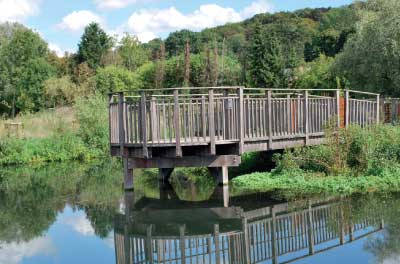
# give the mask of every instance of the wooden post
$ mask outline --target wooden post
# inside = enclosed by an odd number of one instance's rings
[[[176,90],[174,90],[174,126],[175,130],[176,148],[176,156],[178,157],[182,157],[182,152],[180,138],[180,115],[179,96],[179,92],[176,88]]]
[[[304,109],[303,113],[304,117],[304,122],[303,127],[304,125],[305,139],[305,145],[307,146],[309,143],[309,114],[308,101],[309,95],[307,89],[304,94]]]
[[[219,234],[219,224],[214,224],[214,236],[215,252],[216,264],[220,264],[220,251]]]
[[[159,139],[158,134],[158,124],[157,111],[157,107],[155,97],[152,96],[151,98],[150,105],[150,111],[151,133],[152,143],[157,143],[155,142]]]
[[[224,166],[220,167],[208,167],[208,169],[210,173],[214,178],[219,185],[228,185],[229,183],[228,167],[227,166]]]
[[[108,110],[109,119],[108,117],[109,125],[109,143],[111,147],[112,139],[112,124],[111,126],[112,122],[111,111],[111,106],[113,99],[113,94],[109,94],[109,98],[108,103],[109,103]]]
[[[206,141],[207,133],[206,116],[206,109],[205,98],[203,95],[201,98],[201,111],[202,133],[204,140],[205,141]]]
[[[179,226],[180,238],[180,249],[181,259],[181,263],[186,263],[186,259],[185,242],[185,225],[181,225]],[[176,257],[177,259],[177,256]]]
[[[242,218],[242,230],[244,238],[244,259],[245,263],[250,263],[250,244],[248,230],[247,220],[244,216],[244,218]]]
[[[340,111],[340,91],[338,88],[336,91],[336,106],[337,122],[337,126],[338,130],[339,130],[341,126]]]
[[[124,156],[124,152],[125,136],[124,117],[124,93],[122,92],[119,93],[118,110],[118,115],[119,133],[120,152],[120,157]]]
[[[208,119],[209,124],[210,144],[210,154],[212,155],[216,155],[215,135],[215,126],[214,107],[214,92],[212,88],[210,89],[209,90],[209,121]]]
[[[244,153],[244,111],[244,104],[243,87],[239,87],[237,93],[238,93],[239,101],[239,116],[238,120],[239,132],[239,155],[240,155]]]
[[[380,120],[380,110],[379,112],[380,106],[380,96],[378,93],[377,98],[377,107],[376,120],[376,124],[379,124]],[[392,102],[393,104],[393,101]]]
[[[268,110],[268,138],[269,140],[268,147],[270,150],[272,149],[273,139],[272,120],[272,91],[270,90],[267,91]]]
[[[312,209],[311,203],[309,200],[309,206],[307,214],[308,234],[308,240],[309,250],[309,254],[312,255],[314,254],[314,233],[313,226]]]
[[[342,245],[344,244],[345,234],[345,230],[344,215],[343,204],[341,200],[340,207],[340,214],[339,218],[340,230],[340,244]]]
[[[145,258],[150,262],[148,263],[153,263],[153,251],[152,234],[152,226],[151,224],[146,227],[146,233],[145,248],[146,252],[145,253],[147,257]],[[130,263],[129,261],[128,263]]]
[[[345,106],[345,127],[348,127],[349,126],[349,122],[350,108],[349,92],[347,89],[345,92],[345,103],[346,101]]]
[[[128,164],[128,159],[127,157],[123,157],[124,176],[124,189],[127,190],[133,190],[134,188],[134,180],[133,169],[129,169]]]
[[[141,122],[140,120],[141,126],[140,124],[142,135],[142,147],[143,155],[146,159],[147,158],[149,157],[147,145],[147,118],[146,101],[146,97],[145,92],[142,91],[141,94],[141,100],[140,104],[141,110]]]
[[[278,262],[278,253],[276,233],[276,214],[274,206],[272,206],[271,211],[272,216],[271,223],[271,246],[272,258],[272,262],[273,264],[277,264]]]
[[[222,129],[223,133],[222,134],[222,140],[226,140],[231,139],[231,134],[233,134],[233,131],[231,131],[231,121],[229,117],[229,103],[230,99],[224,99],[223,102],[224,102],[223,105],[224,109],[222,109],[223,113],[222,120],[224,121],[223,124],[224,127]],[[225,89],[224,89],[223,93],[223,97],[227,98],[228,96],[229,98],[229,90]]]

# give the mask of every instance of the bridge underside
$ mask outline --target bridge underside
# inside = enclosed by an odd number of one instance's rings
[[[210,154],[210,144],[181,145],[182,156],[177,157],[176,152],[176,146],[173,144],[167,144],[163,145],[159,144],[149,144],[147,148],[148,153],[148,158],[144,158],[142,146],[126,145],[122,148],[119,144],[111,145],[111,155],[116,156],[123,157],[125,172],[125,190],[133,189],[134,185],[134,169],[140,169],[159,168],[159,179],[167,182],[174,168],[187,167],[208,167],[211,174],[216,180],[218,184],[224,185],[228,184],[229,179],[228,172],[228,167],[236,167],[241,164],[241,160],[239,146],[239,142],[234,142],[230,143],[224,142],[220,144],[217,142],[215,146],[215,155]],[[278,150],[303,146],[319,145],[323,143],[323,135],[311,135],[307,140],[303,137],[274,139],[271,144],[270,140],[251,141],[243,143],[243,152],[254,152]]]

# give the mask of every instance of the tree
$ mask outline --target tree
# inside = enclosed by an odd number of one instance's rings
[[[326,55],[322,55],[315,60],[311,62],[306,63],[302,66],[296,69],[295,74],[295,87],[305,89],[336,89],[336,81],[334,77],[331,72],[331,67],[333,63],[334,59],[330,57],[324,56]]]
[[[185,47],[185,51],[184,56],[185,56],[184,65],[184,76],[183,85],[184,87],[188,87],[189,86],[190,78],[190,66],[191,62],[190,53],[190,47],[189,40],[187,40],[186,43]]]
[[[121,67],[115,66],[106,66],[108,67],[98,69],[96,74],[94,78],[96,85],[96,91],[101,93],[106,94],[110,92],[130,90],[135,90],[142,86],[140,85],[138,76],[127,69]]]
[[[103,56],[107,54],[107,52],[113,45],[112,38],[107,35],[100,27],[98,23],[90,23],[85,29],[78,47],[77,59],[79,64],[86,62],[90,68],[95,70],[102,65],[101,61]]]
[[[125,33],[124,37],[120,41],[118,50],[123,62],[123,64],[128,70],[133,71],[142,65],[148,60],[148,56],[147,52],[143,47],[136,36],[128,35],[130,34]],[[165,47],[164,52],[165,54]]]
[[[0,93],[5,103],[11,110],[11,115],[15,116],[18,111],[37,111],[44,105],[43,92],[43,82],[55,73],[54,69],[47,60],[49,52],[47,47],[47,43],[43,41],[39,35],[33,31],[22,28],[23,29],[16,29],[13,33],[10,40],[1,47],[0,53]]]
[[[344,77],[347,79],[352,87],[365,90],[383,93],[389,95],[396,96],[400,95],[399,85],[400,81],[400,26],[400,14],[398,11],[400,7],[400,2],[396,0],[371,0],[367,2],[366,9],[360,12],[360,21],[356,27],[356,32],[347,42],[342,53],[338,55],[333,68],[334,74]]]
[[[166,50],[170,57],[171,56],[175,56],[184,53],[184,50],[187,42],[191,43],[191,51],[194,53],[200,53],[202,50],[202,45],[199,33],[194,32],[187,30],[183,30],[175,32],[174,32],[169,35],[165,41]]]
[[[164,82],[165,76],[165,44],[162,42],[161,41],[159,49],[156,53],[156,63],[155,82],[155,88],[157,89],[162,88]]]
[[[250,41],[249,56],[249,77],[251,86],[260,87],[279,87],[281,84],[284,77],[284,62],[281,47],[279,42],[275,35],[271,32],[268,32],[262,29],[260,25],[257,25]]]
[[[56,107],[61,106],[67,104],[71,104],[75,102],[77,98],[87,95],[87,91],[83,89],[84,86],[77,85],[72,81],[70,76],[64,76],[59,78],[53,77],[49,79],[44,82],[44,89],[46,98],[46,102],[48,106]]]

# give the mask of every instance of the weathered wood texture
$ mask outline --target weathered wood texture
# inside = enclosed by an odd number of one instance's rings
[[[208,146],[208,155],[215,155],[219,145],[233,144],[237,145],[236,152],[227,154],[241,154],[247,151],[291,147],[294,140],[303,139],[303,145],[310,145],[313,139],[324,137],[324,129],[329,123],[344,125],[355,124],[365,127],[379,122],[379,95],[375,94],[345,90],[310,90],[270,89],[251,89],[239,87],[224,88],[209,88],[164,90],[165,95],[156,90],[142,91],[140,96],[130,96],[118,94],[111,96],[109,108],[110,126],[110,142],[112,146],[118,146],[128,148],[141,148],[145,158],[149,156],[149,148],[160,147],[176,147],[176,157],[184,155],[182,148],[186,146],[195,146],[204,145]]]
[[[216,224],[206,233],[192,233],[190,229],[185,231],[181,225],[174,233],[162,234],[149,234],[148,230],[151,225],[135,224],[135,217],[132,224],[137,228],[131,228],[131,234],[122,234],[122,228],[129,224],[125,222],[116,224],[115,242],[117,263],[149,263],[150,259],[156,263],[262,263],[272,260],[276,264],[279,256],[286,256],[286,264],[351,242],[383,229],[383,220],[379,213],[369,210],[356,220],[352,220],[351,216],[343,214],[349,210],[350,205],[339,201],[334,201],[327,203],[314,203],[300,210],[289,211],[286,204],[256,209],[252,211],[243,212],[234,208],[223,208],[232,213],[220,219],[235,221],[240,216],[242,225],[234,225],[229,229],[224,229]],[[212,208],[213,212],[224,211],[219,208]],[[129,253],[129,259],[125,258],[127,249]],[[129,242],[129,247],[123,244]]]

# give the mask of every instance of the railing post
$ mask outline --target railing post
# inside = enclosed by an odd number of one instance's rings
[[[376,120],[376,124],[379,124],[380,120],[380,96],[378,93],[377,98],[377,105]],[[392,102],[393,104],[393,101]]]
[[[268,147],[270,150],[272,149],[273,139],[272,120],[272,92],[273,91],[269,90],[267,92],[268,113],[268,138],[269,140]]]
[[[238,120],[239,132],[239,153],[240,155],[244,153],[244,112],[243,114],[244,108],[244,104],[243,87],[239,87],[237,93],[238,91],[239,103],[239,116]]]
[[[211,155],[215,155],[216,153],[215,134],[215,126],[214,107],[214,91],[211,87],[209,90],[209,121],[208,119],[209,124],[210,144],[210,151]]]
[[[304,125],[305,141],[305,142],[306,147],[309,143],[309,109],[308,105],[309,99],[308,101],[309,95],[307,89],[304,93],[304,109],[303,113],[304,117],[304,122],[303,127]]]
[[[275,209],[273,206],[271,209],[272,218],[271,219],[271,244],[272,262],[273,264],[277,264],[278,262],[278,249],[277,245],[276,228],[276,214]]]
[[[180,138],[180,115],[179,96],[179,92],[176,88],[174,91],[174,125],[175,129],[176,149],[176,156],[178,157],[182,157],[182,152]]]
[[[186,263],[186,259],[185,242],[185,225],[181,225],[179,226],[180,238],[180,249],[181,259],[181,263]]]
[[[120,153],[121,158],[123,156],[124,156],[125,135],[124,118],[124,93],[122,92],[119,93],[118,110],[118,117],[119,135]]]
[[[340,91],[338,88],[336,91],[336,107],[337,121],[337,125],[338,131],[341,127],[340,106]]]
[[[222,116],[223,114],[222,121],[223,119],[222,139],[225,140],[231,139],[231,134],[233,134],[233,131],[231,131],[231,124],[229,116],[229,103],[230,99],[226,99],[229,97],[229,91],[228,89],[224,89],[223,93],[223,97],[225,97],[224,101],[223,99],[224,104],[223,102],[224,109],[222,109],[223,113]]]
[[[215,252],[215,256],[216,260],[215,262],[216,264],[220,264],[220,251],[219,234],[219,224],[214,224],[214,238]]]
[[[309,205],[307,213],[308,234],[308,240],[309,250],[309,254],[312,255],[314,254],[314,234],[313,225],[312,210],[312,206],[310,201],[309,200]]]
[[[349,92],[347,89],[345,92],[345,103],[346,101],[345,110],[345,127],[348,127],[349,125],[349,123],[350,119],[349,121],[350,110],[350,106],[349,102],[350,104]]]
[[[149,263],[153,263],[153,252],[152,235],[152,226],[151,224],[146,227],[146,234],[145,247],[146,252],[145,254],[147,255],[146,260],[150,261],[149,262]]]
[[[149,157],[147,145],[147,117],[146,100],[146,96],[144,91],[142,91],[141,94],[141,99],[140,103],[141,111],[141,119],[140,123],[141,123],[142,141],[143,156],[146,158],[148,158]]]
[[[202,135],[204,139],[205,143],[206,141],[207,133],[206,116],[206,109],[205,96],[202,96],[201,99],[201,115],[202,131]]]
[[[158,139],[158,128],[157,111],[157,107],[156,100],[154,96],[151,97],[150,106],[150,114],[151,134],[152,142],[155,143]]]
[[[250,263],[250,242],[249,238],[248,229],[247,219],[245,217],[243,218],[242,219],[242,225],[244,240],[244,259],[245,263]]]
[[[109,94],[109,98],[108,103],[109,103],[108,108],[108,114],[109,130],[109,142],[110,146],[112,142],[112,128],[111,121],[112,123],[111,118],[111,106],[113,99],[113,95],[111,94]]]

